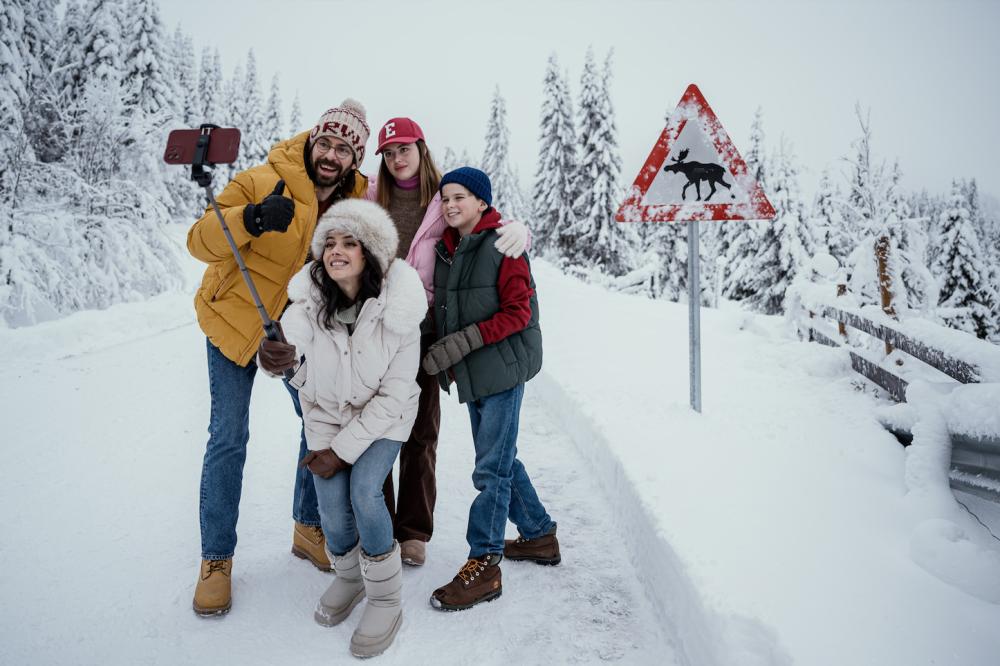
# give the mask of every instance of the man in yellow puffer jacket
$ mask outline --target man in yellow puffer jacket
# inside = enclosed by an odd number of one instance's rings
[[[202,563],[193,603],[195,613],[208,616],[227,612],[231,606],[231,566],[236,544],[236,527],[249,431],[250,394],[257,368],[254,359],[263,335],[261,320],[216,215],[210,207],[189,231],[187,245],[192,256],[209,264],[194,300],[198,321],[207,338],[211,410],[209,433],[201,478],[200,511]],[[318,217],[338,199],[365,197],[368,179],[359,172],[369,134],[364,107],[350,99],[324,113],[314,128],[273,146],[266,163],[239,173],[216,198],[267,312],[277,321],[288,302],[286,289],[290,280],[306,262]],[[296,471],[293,504],[294,527],[292,552],[324,570],[329,570],[311,472],[304,468]],[[286,383],[298,415],[302,417],[297,392]],[[308,452],[302,435],[299,459]]]

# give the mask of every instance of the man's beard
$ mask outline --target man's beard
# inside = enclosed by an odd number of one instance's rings
[[[321,187],[328,187],[333,186],[339,183],[345,174],[344,168],[338,162],[319,157],[313,163],[313,171],[315,175],[315,184]],[[328,175],[320,170],[320,166],[325,166],[335,171],[332,175]]]

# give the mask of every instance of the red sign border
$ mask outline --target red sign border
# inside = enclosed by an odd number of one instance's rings
[[[666,160],[672,146],[689,120],[685,117],[673,128],[669,124],[664,128],[615,216],[617,222],[630,222],[750,220],[769,220],[775,218],[775,211],[758,182],[753,180],[749,203],[683,204],[643,205],[642,200]],[[749,177],[747,166],[712,109],[696,85],[690,84],[676,107],[692,106],[697,110],[698,118],[722,160],[736,178],[746,181]]]

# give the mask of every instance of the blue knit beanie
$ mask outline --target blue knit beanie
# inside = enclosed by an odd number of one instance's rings
[[[490,206],[492,205],[492,190],[490,180],[486,173],[473,167],[463,166],[449,172],[443,176],[438,189],[442,191],[444,186],[449,183],[457,183],[467,188],[470,192]]]

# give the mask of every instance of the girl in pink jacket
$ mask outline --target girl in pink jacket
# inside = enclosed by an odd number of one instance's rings
[[[448,227],[442,213],[439,186],[441,175],[432,158],[419,125],[410,118],[398,117],[386,122],[379,132],[376,154],[383,155],[377,177],[371,178],[367,198],[377,202],[387,210],[395,223],[399,236],[398,256],[415,268],[423,283],[428,306],[427,316],[421,328],[420,352],[422,357],[435,338],[432,317],[435,247]],[[394,535],[401,545],[402,562],[416,567],[425,563],[425,545],[433,533],[433,515],[436,499],[436,449],[440,424],[440,399],[437,379],[420,369],[415,377],[420,389],[419,408],[412,432],[400,455],[398,503],[393,501],[394,490],[391,473],[386,480],[384,490],[387,504],[394,513]],[[501,221],[504,225],[498,232],[497,248],[507,256],[516,257],[523,253],[528,241],[528,232],[523,222]]]

